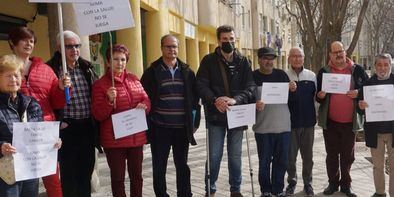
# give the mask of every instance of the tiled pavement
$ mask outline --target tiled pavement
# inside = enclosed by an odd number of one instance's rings
[[[372,172],[372,166],[365,158],[370,156],[369,150],[365,147],[364,142],[358,142],[355,147],[356,153],[356,159],[352,167],[351,173],[353,180],[352,186],[357,195],[363,197],[371,196],[374,192]],[[190,147],[189,158],[189,165],[191,169],[191,176],[192,190],[195,197],[204,196],[204,165],[206,156],[205,147],[205,128],[200,128],[195,135],[198,145]],[[325,151],[322,130],[318,128],[315,132],[314,157],[313,180],[313,186],[317,196],[325,196],[321,193],[327,185],[327,177],[325,167]],[[98,161],[101,189],[97,192],[93,193],[92,197],[101,197],[112,196],[110,185],[110,179],[109,170],[104,155],[100,155]],[[152,182],[151,157],[149,145],[147,145],[144,150],[143,173],[144,182],[143,195],[149,197],[154,197]],[[226,152],[224,152],[219,178],[217,185],[218,190],[215,197],[220,197],[229,196],[228,174],[227,165],[227,159]],[[252,196],[252,193],[247,154],[245,134],[244,136],[242,168],[243,173],[242,192],[244,196]],[[260,196],[258,181],[258,160],[255,142],[253,132],[249,130],[249,136],[252,165],[254,176],[253,175],[255,194],[256,197]],[[170,196],[176,196],[176,176],[172,158],[170,158],[168,163],[167,176],[167,182],[168,192]],[[304,196],[302,190],[303,186],[301,177],[294,196]],[[298,175],[301,176],[301,162],[297,162]],[[126,189],[129,196],[129,181],[126,177]],[[346,196],[338,192],[331,196]],[[203,121],[201,125],[205,125]]]

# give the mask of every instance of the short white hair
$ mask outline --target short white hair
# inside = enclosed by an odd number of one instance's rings
[[[301,51],[299,52],[303,55],[301,56],[305,56],[303,49],[297,46],[296,47],[292,47],[289,51],[289,57],[293,51],[296,50]]]
[[[64,39],[73,38],[74,38],[79,42],[77,43],[81,43],[80,37],[75,33],[69,30],[65,30],[63,33],[64,37]],[[57,45],[60,45],[60,33],[58,33],[57,38]]]

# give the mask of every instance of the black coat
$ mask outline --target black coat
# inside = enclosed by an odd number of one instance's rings
[[[0,93],[0,148],[3,143],[12,143],[13,131],[13,122],[22,122],[22,117],[25,111],[27,112],[27,122],[36,122],[43,121],[43,116],[41,108],[37,101],[34,98],[17,93],[18,103],[18,109],[15,109],[10,102],[10,95],[8,94]],[[0,150],[0,157],[3,156]]]
[[[198,104],[199,100],[196,89],[196,84],[195,76],[194,72],[190,69],[188,65],[177,59],[178,65],[184,80],[184,87],[185,117],[186,122],[185,125],[187,132],[188,140],[191,145],[197,145],[193,135],[194,129],[199,127],[200,119],[200,105]],[[160,68],[163,63],[162,58],[160,58],[152,63],[149,68],[145,70],[141,78],[141,82],[145,90],[148,95],[151,102],[151,115],[156,108],[159,99],[160,91],[160,83],[159,85],[160,77],[159,79]],[[148,134],[148,139],[150,142],[154,133],[154,128],[152,120],[150,115],[148,115],[148,123],[149,127]],[[192,110],[196,110],[196,115],[193,123]]]
[[[202,59],[197,75],[197,86],[198,92],[204,104],[207,121],[213,124],[223,126],[227,126],[226,114],[218,111],[214,105],[215,99],[221,96],[225,96],[224,82],[221,74],[219,61],[223,61],[223,58],[218,47],[215,52],[207,55]],[[247,104],[254,101],[254,92],[256,88],[249,60],[237,52],[234,52],[234,61],[236,64],[233,75],[231,75],[226,65],[225,67],[229,86],[230,96],[236,100],[236,105]]]

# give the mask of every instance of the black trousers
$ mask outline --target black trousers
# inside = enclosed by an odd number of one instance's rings
[[[60,136],[62,140],[62,146],[59,152],[59,156],[60,172],[63,195],[65,197],[91,197],[91,187],[90,183],[95,161],[94,140],[94,133],[91,119],[83,119],[79,120],[71,119],[66,119],[70,126],[60,131]]]
[[[188,197],[192,196],[191,190],[190,177],[190,169],[187,163],[188,157],[189,143],[187,137],[187,132],[185,129],[163,128],[159,127],[155,127],[152,134],[153,134],[151,145],[152,158],[153,174],[153,179],[154,191],[157,197],[169,197],[166,191],[166,175],[167,163],[171,147],[172,147],[173,157],[176,170],[177,197]]]

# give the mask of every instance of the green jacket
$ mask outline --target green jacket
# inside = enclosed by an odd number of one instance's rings
[[[320,106],[318,112],[318,125],[322,127],[323,129],[327,129],[327,124],[329,108],[330,99],[330,95],[331,94],[327,93],[325,98],[323,99],[319,99],[316,95],[316,99],[320,104]],[[368,76],[360,65],[354,64],[353,63],[352,70],[352,74],[351,79],[352,87],[354,87],[354,89],[360,89],[365,81],[368,79]],[[363,115],[359,114],[357,111],[357,99],[353,99],[354,110],[353,113],[353,131],[356,131],[363,130],[363,124],[364,120]],[[317,79],[317,92],[321,91],[322,85],[322,79],[323,73],[330,73],[331,71],[330,66],[326,66],[322,68],[321,68],[318,74]]]

